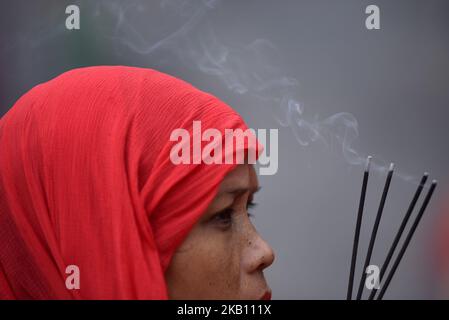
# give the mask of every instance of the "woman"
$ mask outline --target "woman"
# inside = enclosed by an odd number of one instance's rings
[[[176,143],[169,138],[174,129],[183,128],[192,133],[192,122],[200,120],[203,129],[214,128],[224,133],[226,129],[248,129],[241,117],[223,102],[183,81],[151,69],[114,66],[75,69],[36,87],[19,99],[14,106],[0,121],[0,285],[0,299],[251,299],[270,298],[271,294],[262,272],[274,261],[273,251],[260,237],[249,220],[247,210],[258,187],[257,177],[251,164],[174,164],[170,159],[170,153]],[[255,148],[259,154],[261,146],[244,143],[245,152]]]

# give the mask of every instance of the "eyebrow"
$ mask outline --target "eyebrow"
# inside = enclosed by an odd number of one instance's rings
[[[255,187],[243,187],[235,188],[228,190],[223,191],[223,193],[234,194],[238,194],[243,193],[249,191],[253,194],[261,190],[261,186],[257,186]]]

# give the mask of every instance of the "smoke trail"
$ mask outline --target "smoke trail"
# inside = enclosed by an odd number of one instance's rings
[[[367,155],[359,153],[353,146],[359,135],[357,119],[351,114],[343,112],[321,119],[317,116],[308,117],[298,97],[299,83],[295,78],[288,77],[276,62],[281,61],[281,56],[274,45],[266,39],[257,39],[246,45],[225,45],[216,35],[211,22],[208,18],[208,13],[219,5],[219,1],[215,0],[194,1],[190,0],[163,0],[160,7],[168,14],[175,14],[183,23],[168,35],[156,41],[148,41],[144,30],[137,30],[132,21],[127,18],[127,13],[144,5],[140,0],[125,5],[121,2],[103,1],[102,5],[111,15],[115,15],[117,20],[114,34],[112,38],[122,45],[141,55],[150,55],[161,51],[173,54],[187,66],[191,66],[207,75],[214,76],[221,80],[228,89],[238,94],[251,95],[272,108],[273,116],[281,126],[290,128],[300,146],[307,146],[318,141],[326,146],[337,146],[345,160],[352,165],[363,165]],[[387,162],[372,162],[372,169],[379,172],[387,172]],[[408,181],[413,180],[411,176],[396,172],[397,175]]]
[[[115,0],[103,0],[95,3],[91,15],[95,18],[105,13],[114,20],[113,34],[105,37],[113,39],[115,44],[145,56],[160,53],[173,55],[186,66],[190,66],[208,75],[216,77],[231,91],[238,94],[250,95],[271,108],[274,117],[281,126],[289,128],[299,144],[304,147],[319,141],[326,146],[338,147],[345,160],[351,165],[362,165],[367,155],[359,153],[353,146],[359,135],[357,120],[351,113],[342,112],[323,118],[307,113],[298,96],[299,84],[295,78],[287,76],[279,62],[282,58],[275,45],[266,39],[257,39],[246,45],[234,45],[224,44],[215,33],[212,23],[209,18],[211,12],[220,4],[220,0],[161,0],[160,9],[167,17],[167,25],[158,27],[168,27],[169,32],[162,38],[154,40],[154,31],[147,27],[147,16],[155,10],[142,0],[127,1]],[[383,173],[388,169],[385,162],[372,162],[372,169]],[[411,176],[397,172],[395,173],[407,181],[414,180]],[[138,21],[144,21],[145,25],[139,28]],[[174,21],[179,24],[173,28]]]

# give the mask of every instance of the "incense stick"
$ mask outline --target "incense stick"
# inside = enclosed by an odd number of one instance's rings
[[[398,230],[384,262],[381,268],[379,278],[381,282],[387,268],[395,251],[400,239],[407,224],[421,193],[426,182],[428,177],[427,171],[423,176],[419,184],[410,204]],[[374,288],[369,296],[369,300],[373,300],[376,294],[378,289]]]
[[[351,300],[352,296],[354,277],[355,267],[357,258],[357,254],[360,232],[362,219],[365,200],[366,194],[367,185],[369,176],[370,162],[372,157],[368,156],[366,160],[366,165],[364,173],[360,198],[358,211],[357,218],[356,227],[354,237],[351,262],[349,279],[348,283],[347,300]]]
[[[377,295],[377,300],[382,300],[383,297],[395,273],[408,246],[419,223],[428,204],[437,185],[437,181],[433,180],[429,190],[425,198],[418,214],[416,217],[414,222],[410,230],[396,259],[388,275],[384,284],[383,284],[378,296]]]
[[[360,280],[357,296],[357,300],[360,300],[362,296],[365,281],[366,277],[366,270],[369,265],[373,250],[377,234],[378,229],[382,215],[386,199],[390,185],[393,173],[394,168],[394,164],[391,162],[389,170],[384,187],[376,218],[372,231],[367,253],[365,260],[364,266],[362,271],[361,282]]]

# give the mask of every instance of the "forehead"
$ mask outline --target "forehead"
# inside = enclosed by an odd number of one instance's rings
[[[257,175],[253,165],[245,164],[240,164],[233,170],[225,177],[220,185],[219,192],[232,192],[236,190],[240,190],[247,189],[255,191],[259,187]]]

